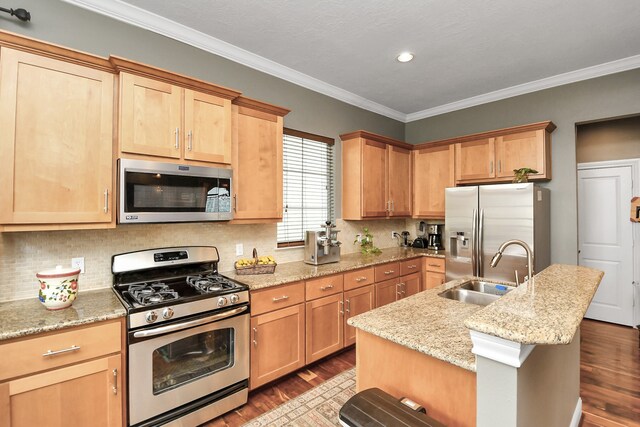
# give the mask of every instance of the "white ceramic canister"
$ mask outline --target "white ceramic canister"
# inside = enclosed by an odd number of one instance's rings
[[[36,274],[36,276],[40,282],[39,299],[48,310],[56,310],[69,307],[77,297],[78,289],[78,277],[80,273],[80,269],[74,268],[64,268],[60,265],[55,268],[42,271]]]

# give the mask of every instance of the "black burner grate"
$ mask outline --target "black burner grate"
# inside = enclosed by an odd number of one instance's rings
[[[221,276],[214,274],[207,275],[188,276],[185,281],[191,286],[200,292],[205,293],[219,292],[219,291],[236,288],[236,284]]]
[[[149,284],[148,283],[132,285],[129,285],[128,292],[137,303],[144,306],[151,305],[170,300],[174,300],[178,298],[179,294],[163,282],[158,282]]]

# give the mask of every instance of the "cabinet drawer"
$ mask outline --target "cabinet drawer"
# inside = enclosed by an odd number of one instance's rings
[[[426,271],[431,271],[435,272],[444,273],[445,271],[445,260],[442,258],[438,258],[426,257],[425,260],[425,267]]]
[[[121,322],[110,322],[80,329],[71,330],[0,345],[0,381],[6,379],[37,372],[121,351],[122,329]]]
[[[403,276],[421,271],[421,258],[415,258],[408,260],[402,261],[400,264],[400,275]]]
[[[287,307],[304,302],[304,284],[300,281],[285,285],[251,292],[251,316],[254,316],[271,311]]]
[[[357,288],[374,283],[374,267],[360,269],[350,272],[344,273],[344,291],[349,290]]]
[[[335,294],[343,291],[343,274],[308,280],[306,282],[306,300],[309,301],[317,298]]]
[[[400,273],[400,262],[392,262],[390,263],[383,264],[375,267],[375,281],[378,282],[398,277]]]

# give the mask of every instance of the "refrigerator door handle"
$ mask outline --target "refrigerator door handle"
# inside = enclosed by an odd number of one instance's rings
[[[477,266],[477,258],[478,254],[477,247],[477,231],[478,213],[477,209],[473,209],[472,219],[471,246],[471,252],[472,274],[475,276],[479,276]]]
[[[483,277],[484,273],[483,262],[483,239],[484,217],[484,209],[480,209],[478,229],[478,235],[477,254],[478,262],[477,260],[478,268],[478,277]]]

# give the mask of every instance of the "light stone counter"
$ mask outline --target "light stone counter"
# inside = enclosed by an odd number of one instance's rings
[[[61,310],[50,311],[44,307],[37,297],[0,303],[0,341],[44,332],[62,329],[79,325],[118,318],[126,316],[126,311],[111,288],[82,292],[81,290],[72,306]]]
[[[475,355],[471,353],[472,345],[469,329],[523,344],[567,344],[571,342],[603,276],[601,271],[583,267],[566,265],[553,265],[533,277],[533,283],[526,283],[489,305],[484,307],[438,297],[440,292],[458,285],[471,277],[451,282],[348,319],[348,324],[382,338],[471,371],[476,371]]]
[[[343,254],[339,262],[315,266],[307,264],[302,261],[278,264],[274,274],[250,275],[237,275],[234,271],[220,272],[225,276],[249,286],[251,291],[284,284],[348,271],[390,262],[424,256],[444,258],[446,252],[442,251],[436,252],[424,249],[395,247],[382,249],[382,253],[377,255],[363,255],[359,253]]]

